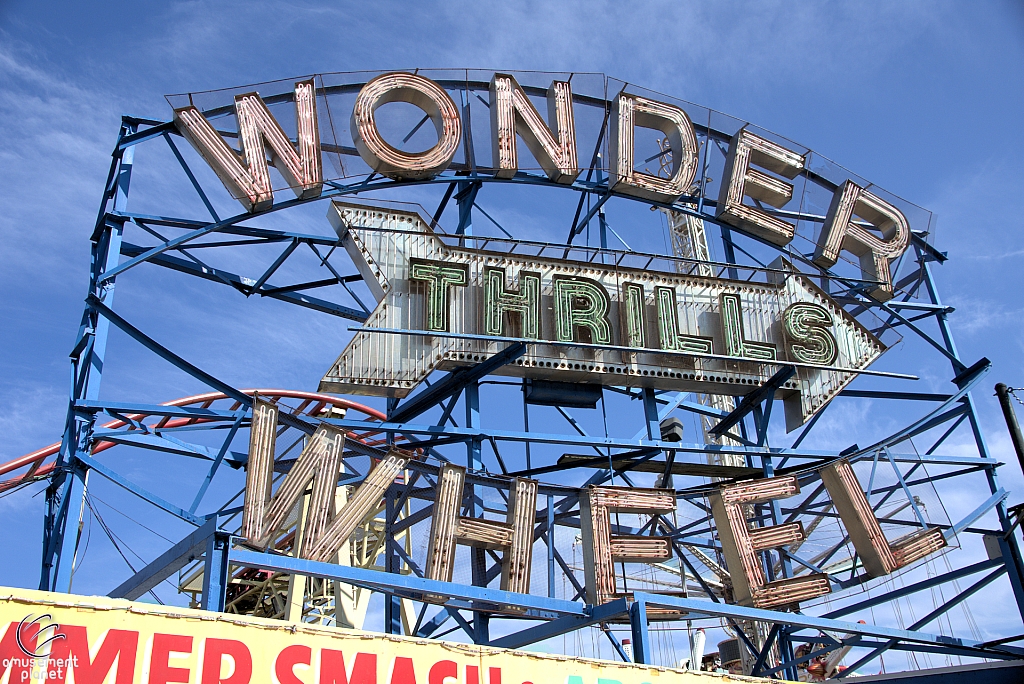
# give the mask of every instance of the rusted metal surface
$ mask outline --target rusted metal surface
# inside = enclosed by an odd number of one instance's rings
[[[424,574],[429,578],[452,581],[457,543],[476,547],[502,551],[501,589],[510,591],[529,594],[532,551],[536,513],[536,501],[539,482],[525,478],[517,478],[511,483],[506,521],[502,522],[458,516],[463,498],[466,468],[448,463],[440,468]]]
[[[655,489],[589,486],[580,492],[580,517],[583,542],[584,564],[588,604],[600,605],[618,596],[614,561],[643,562],[665,562],[672,554],[666,538],[612,535],[610,513],[615,512],[656,515],[672,513],[676,507],[674,491],[669,489]]]
[[[351,118],[351,129],[353,141],[362,159],[377,173],[397,179],[429,179],[448,167],[462,139],[462,124],[455,103],[445,90],[429,79],[410,73],[391,73],[376,77],[363,86],[356,99]],[[389,102],[403,102],[417,106],[429,117],[437,132],[438,142],[431,148],[423,152],[413,153],[399,150],[385,141],[377,126],[374,114],[378,107]]]
[[[278,418],[278,408],[274,404],[258,398],[253,402],[243,512],[240,534],[253,544],[259,546],[266,536],[264,528],[267,521],[267,511],[271,502],[271,490]]]
[[[490,108],[493,155],[497,168],[496,175],[500,178],[512,178],[520,168],[517,147],[517,136],[521,137],[548,177],[557,183],[572,183],[580,172],[577,159],[576,138],[571,86],[569,82],[554,80],[547,93],[549,126],[545,123],[513,75],[496,73],[490,83]]]
[[[758,551],[787,546],[802,541],[805,537],[802,521],[786,524],[753,529],[748,532],[753,548]]]
[[[379,506],[387,489],[400,475],[414,455],[410,452],[393,447],[384,459],[379,462],[351,496],[346,504],[330,522],[323,531],[322,535],[309,543],[308,551],[304,550],[302,556],[311,560],[327,562],[351,536],[357,527],[361,525]]]
[[[755,165],[792,179],[804,168],[804,156],[754,134],[744,128],[735,134],[731,142],[722,181],[716,218],[776,245],[784,246],[792,240],[795,233],[795,226],[757,207],[744,204],[744,197],[749,197],[777,208],[785,206],[793,195],[793,188],[791,184],[757,170]]]
[[[315,198],[322,193],[323,173],[314,81],[306,80],[295,84],[295,96],[298,150],[270,112],[263,100],[256,91],[235,96],[235,109],[242,150],[241,159],[194,105],[174,110],[174,118],[177,128],[207,162],[231,194],[250,211],[258,211],[272,205],[274,198],[268,164],[268,150],[276,168],[300,199]]]
[[[746,508],[754,504],[791,496],[800,492],[798,480],[795,476],[783,476],[721,487],[708,497],[730,575],[734,597],[739,604],[763,608],[789,606],[804,600],[829,593],[830,587],[827,574],[814,574],[769,582],[758,552],[773,547],[787,546],[803,539],[803,528],[799,523],[763,527],[751,530],[748,524]]]
[[[465,475],[465,468],[446,463],[440,470],[437,482],[425,568],[425,577],[450,582],[453,576],[456,541]]]
[[[532,566],[532,557],[536,511],[536,504],[539,486],[539,481],[525,478],[516,478],[512,483],[513,492],[510,497],[507,520],[513,531],[512,543],[503,556],[502,563],[501,588],[506,591],[530,593],[530,574]]]
[[[939,529],[934,528],[924,529],[902,538],[894,544],[889,543],[859,482],[848,460],[842,459],[821,470],[820,475],[846,528],[863,566],[870,576],[879,577],[887,574],[945,546],[947,542]]]
[[[672,202],[689,189],[694,179],[698,163],[698,144],[692,121],[684,110],[677,106],[652,100],[636,95],[621,93],[614,101],[609,124],[611,157],[614,161],[611,170],[610,187],[620,193],[663,202]],[[672,170],[667,178],[635,170],[635,127],[649,128],[661,131],[667,140],[671,152]]]

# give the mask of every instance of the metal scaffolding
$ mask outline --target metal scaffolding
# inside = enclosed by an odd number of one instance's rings
[[[708,227],[703,252],[688,242],[681,255],[708,274],[752,273],[763,266],[749,251],[774,249],[813,276],[852,316],[875,320],[874,332],[896,331],[948,361],[954,392],[906,392],[888,379],[844,390],[784,447],[768,445],[773,411],[786,368],[736,402],[702,401],[694,394],[625,387],[604,388],[601,401],[639,406],[636,435],[592,435],[566,404],[553,406],[553,420],[564,420],[566,432],[544,432],[524,389],[520,406],[486,400],[494,372],[523,353],[526,343],[511,343],[497,356],[451,373],[435,372],[422,390],[379,411],[327,394],[238,389],[180,356],[132,322],[133,313],[114,306],[115,284],[158,267],[230,288],[242,295],[266,297],[360,325],[370,314],[357,289],[362,279],[346,261],[335,237],[262,227],[250,212],[221,218],[209,197],[221,189],[204,187],[179,148],[173,122],[123,117],[94,231],[88,296],[72,357],[73,378],[62,442],[5,466],[5,489],[47,479],[40,589],[69,592],[90,477],[102,477],[196,529],[118,586],[110,596],[137,598],[181,570],[181,588],[205,609],[361,626],[370,594],[384,594],[384,631],[437,638],[449,624],[475,643],[516,648],[598,625],[624,660],[629,656],[609,625],[629,624],[634,662],[653,663],[649,622],[717,618],[731,625],[749,653],[754,675],[797,677],[797,665],[846,646],[869,650],[849,666],[849,674],[890,650],[1004,660],[1024,657],[1011,638],[985,642],[929,629],[938,618],[1004,575],[1024,616],[1024,567],[997,467],[979,423],[974,393],[987,385],[990,362],[961,359],[931,269],[948,258],[918,232],[894,275],[897,297],[885,303],[868,297],[863,281],[814,265],[805,255],[737,235],[713,217],[714,201],[685,196],[673,206],[615,194],[600,170],[601,133],[589,173],[561,189],[580,195],[567,242],[548,245],[603,261],[622,254],[609,249],[603,208],[609,199],[647,204]],[[812,555],[797,545],[761,553],[772,578],[826,571],[833,593],[872,586],[871,596],[831,609],[821,603],[791,611],[750,608],[731,602],[730,582],[706,497],[716,481],[796,473],[805,493],[797,500],[751,506],[755,525],[802,521],[810,532],[837,521],[818,472],[842,456],[871,477],[864,492],[883,524],[912,533],[926,525],[917,492],[973,476],[986,482],[976,510],[961,519],[938,523],[950,545],[961,535],[983,536],[990,557],[898,587],[872,582],[842,535]],[[424,453],[388,488],[383,505],[354,535],[337,563],[312,562],[290,555],[301,513],[271,553],[236,545],[238,501],[208,502],[207,489],[220,473],[245,466],[245,454],[231,450],[249,427],[255,391],[281,406],[280,444],[298,444],[322,422],[348,431],[346,475],[339,484],[339,497],[366,478],[369,463],[395,444]],[[430,516],[441,465],[465,463],[470,516],[500,513],[512,477],[555,476],[540,484],[535,534],[540,575],[531,594],[513,594],[492,587],[501,570],[495,553],[470,549],[470,570],[463,583],[426,579],[412,538]],[[580,532],[579,487],[612,482],[638,485],[653,478],[675,490],[683,519],[657,517],[617,520],[619,532],[668,534],[675,557],[658,581],[680,590],[662,593],[622,586],[624,596],[599,606],[585,603],[586,588],[565,546]],[[432,217],[436,225],[454,198],[459,221],[453,235],[485,248],[487,238],[472,228],[477,215],[506,232],[478,203],[492,186],[551,185],[543,175],[525,170],[505,180],[468,159],[429,181],[396,181],[373,173],[326,184],[319,198],[278,200],[259,217],[334,198],[368,198],[411,185],[433,185],[444,194]],[[210,389],[208,394],[160,405],[100,396],[111,327]],[[127,208],[136,148],[166,145],[210,217],[137,214]],[[925,407],[923,415],[887,437],[840,452],[802,448],[821,416],[837,412],[834,404],[871,400]],[[189,457],[209,464],[202,486],[171,501],[146,490],[102,460],[100,453],[116,444],[151,450],[156,458]],[[849,615],[963,579],[971,584],[904,629],[857,623]],[[276,249],[278,256],[261,274],[246,274],[215,266],[212,255],[258,249]],[[671,415],[691,416],[709,431],[685,443],[662,435],[660,425]],[[288,264],[312,252],[321,276],[287,282]],[[971,434],[976,454],[943,454],[944,443],[960,428]],[[727,143],[731,134],[697,123],[705,154]],[[461,93],[466,108],[489,84],[468,79],[445,85]],[[600,221],[601,247],[573,244],[592,221]],[[705,247],[714,234],[720,236],[723,262],[711,262]],[[770,626],[752,640],[740,623]],[[989,530],[976,524],[994,510],[999,526]],[[824,218],[811,211],[787,218],[814,223]],[[353,149],[338,147],[331,153],[357,158]],[[511,426],[516,414],[525,416],[523,430]],[[580,102],[606,111],[606,100]],[[540,456],[555,451],[564,454],[553,462]],[[912,439],[929,440],[920,450]]]

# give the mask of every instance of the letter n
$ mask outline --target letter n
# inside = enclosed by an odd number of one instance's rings
[[[267,160],[267,146],[275,166],[298,197],[305,199],[318,197],[321,193],[323,181],[321,150],[317,116],[315,87],[312,79],[295,84],[294,96],[297,127],[297,148],[291,141],[258,93],[253,92],[237,95],[234,100],[241,150],[241,155],[232,149],[199,110],[191,105],[174,111],[175,126],[210,166],[233,196],[250,212],[263,210],[273,203],[273,194]]]
[[[512,178],[519,169],[516,135],[522,138],[549,178],[557,183],[571,184],[579,174],[571,86],[569,82],[553,81],[547,93],[549,118],[555,125],[554,135],[545,123],[513,75],[495,73],[490,84],[490,111],[493,136],[493,157],[498,178]]]

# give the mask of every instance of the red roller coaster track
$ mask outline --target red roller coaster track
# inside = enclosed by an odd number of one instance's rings
[[[383,420],[387,417],[380,411],[340,397],[304,391],[276,389],[244,389],[245,394],[256,394],[275,403],[285,399],[298,399],[301,403],[290,411],[295,414],[318,415],[328,406],[357,411],[372,419]],[[48,460],[59,452],[61,443],[57,442],[0,465],[0,477],[25,468],[25,471],[0,481],[0,493],[25,484],[46,478],[53,472],[56,460]],[[180,398],[166,402],[162,406],[182,407],[195,405],[208,409],[215,401],[228,399],[223,393],[212,392]],[[201,418],[170,418],[162,415],[150,428],[157,429],[179,427],[208,421]],[[96,454],[114,446],[113,442],[99,441],[94,445],[92,453]],[[105,424],[102,428],[111,429],[122,427],[127,423],[122,420],[114,420]],[[349,436],[364,443],[373,444],[370,433]],[[134,421],[143,421],[149,414],[132,414],[129,418]],[[236,410],[239,404],[235,402],[230,410]]]

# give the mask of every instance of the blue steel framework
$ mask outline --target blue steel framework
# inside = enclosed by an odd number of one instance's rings
[[[875,507],[904,493],[924,524],[908,487],[971,473],[984,473],[990,494],[971,515],[944,527],[948,537],[965,533],[988,535],[998,550],[985,560],[816,616],[743,607],[723,601],[723,592],[705,583],[684,546],[716,550],[710,515],[677,529],[666,519],[653,519],[647,529],[671,535],[679,562],[707,594],[700,599],[637,592],[601,606],[585,605],[582,587],[553,544],[559,525],[578,529],[576,488],[542,484],[536,538],[545,542],[549,596],[514,595],[488,587],[498,573],[493,556],[473,550],[473,586],[425,580],[415,561],[391,538],[384,547],[386,574],[362,568],[311,562],[284,555],[235,548],[222,524],[237,508],[197,514],[197,506],[239,427],[245,427],[252,398],[185,360],[139,330],[113,308],[116,277],[145,262],[226,285],[246,295],[257,294],[361,323],[367,310],[347,285],[359,277],[341,274],[328,260],[337,242],[327,237],[253,227],[248,213],[221,219],[175,142],[177,133],[172,123],[124,117],[94,230],[89,291],[77,342],[71,354],[74,377],[64,437],[47,490],[40,588],[69,592],[87,479],[92,474],[102,476],[198,529],[110,593],[136,598],[193,559],[204,558],[202,606],[223,611],[230,567],[249,567],[337,580],[385,594],[385,629],[400,633],[399,598],[449,597],[435,617],[425,620],[428,604],[424,602],[413,633],[431,637],[451,618],[476,642],[517,648],[591,625],[602,625],[623,659],[626,655],[606,624],[627,621],[631,624],[635,662],[652,662],[647,615],[650,608],[670,608],[701,616],[767,623],[772,628],[759,648],[740,636],[757,655],[755,674],[795,676],[797,663],[844,644],[872,649],[850,667],[854,671],[888,649],[1001,659],[1024,658],[1024,648],[1009,646],[1013,638],[986,643],[922,631],[939,616],[1005,574],[1024,615],[1024,573],[1014,529],[983,434],[972,395],[990,369],[986,359],[969,366],[959,357],[930,267],[947,259],[917,233],[897,275],[898,298],[883,304],[860,295],[858,281],[823,271],[835,298],[855,314],[869,308],[886,318],[884,326],[913,332],[950,362],[956,391],[952,395],[848,388],[843,397],[929,402],[938,407],[887,439],[842,453],[854,462],[890,460],[899,482],[892,487],[868,487],[870,496],[882,497]],[[766,446],[774,395],[771,383],[751,393],[731,414],[705,405],[684,394],[622,389],[643,400],[646,424],[634,438],[589,436],[562,410],[578,434],[572,435],[481,428],[480,382],[484,376],[523,353],[524,344],[512,344],[496,358],[469,369],[444,375],[404,402],[391,401],[386,422],[320,417],[354,432],[383,435],[438,455],[443,445],[466,444],[470,487],[506,488],[507,480],[489,474],[483,464],[483,446],[492,446],[503,474],[540,475],[566,466],[508,467],[501,459],[498,443],[550,444],[591,449],[602,456],[575,465],[594,468],[585,484],[599,484],[656,462],[669,483],[675,454],[737,453],[762,474],[799,471],[804,487],[819,482],[813,469],[841,454],[799,448],[821,414],[817,414],[788,449]],[[159,406],[99,399],[110,325],[235,403],[230,409]],[[100,439],[176,453],[203,454],[213,465],[190,510],[149,493],[96,459],[90,449]],[[167,144],[212,218],[199,220],[134,214],[126,209],[136,145]],[[845,615],[970,576],[974,584],[904,630],[842,621]],[[447,185],[434,222],[453,197],[458,205],[458,235],[472,235],[472,210],[485,183],[549,184],[543,176],[523,171],[503,182],[486,171],[454,167],[428,183]],[[410,476],[387,491],[386,526],[391,537],[430,515],[429,488],[438,466],[414,461]],[[720,419],[718,432],[739,426],[735,446],[662,441],[658,423],[676,409]],[[256,280],[209,266],[195,254],[203,248],[242,249],[255,244],[284,246],[281,256]],[[600,170],[567,186],[581,196],[568,238],[570,244],[596,216],[600,219],[602,248],[608,244],[602,205],[613,196]],[[268,281],[300,246],[313,250],[331,278],[272,287]],[[182,441],[189,435],[144,424],[153,417],[196,419],[227,434],[220,450]],[[821,503],[821,486],[792,508],[771,504],[757,508],[756,521],[779,523],[802,514],[826,515]],[[327,182],[321,198],[356,196],[411,184],[369,174],[357,183]],[[965,421],[978,447],[976,456],[936,455],[943,442]],[[792,551],[765,552],[766,569],[791,577],[794,564],[817,570],[827,559],[814,563]],[[488,620],[507,615],[507,606],[518,606],[517,619],[536,618],[537,624],[491,640]],[[895,447],[934,429],[942,433],[924,453],[899,453]],[[714,202],[702,198],[671,207],[713,223]],[[309,294],[326,285],[342,285],[357,305],[341,304]],[[308,416],[281,411],[284,427],[310,434],[316,425]],[[553,588],[558,571],[577,588],[576,600],[555,599]],[[122,240],[129,224],[156,238],[157,243],[145,247]],[[728,267],[738,266],[734,235],[723,224],[721,232]],[[831,576],[834,591],[865,584],[855,565],[847,577]],[[698,503],[708,486],[677,489],[680,500]],[[95,420],[100,413],[125,421],[122,428],[99,430]],[[999,529],[976,529],[973,523],[994,509]],[[418,423],[415,419],[434,406],[443,409],[437,424]],[[450,415],[461,396],[466,408],[465,422],[457,426]],[[379,448],[350,441],[348,449],[365,456],[380,453]],[[278,200],[267,212],[277,212],[310,200]],[[796,659],[795,644],[825,645]],[[487,83],[465,83],[464,103]],[[398,513],[413,499],[424,506],[403,518]],[[927,333],[919,323],[926,318],[937,324],[938,338]],[[484,511],[481,496],[471,495],[473,515]],[[719,142],[729,139],[708,128],[700,133]],[[936,475],[927,473],[927,464],[951,469]],[[170,240],[159,231],[178,231]],[[459,610],[473,611],[468,621]]]

